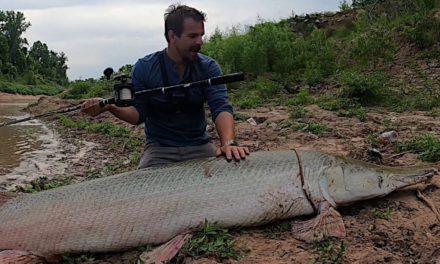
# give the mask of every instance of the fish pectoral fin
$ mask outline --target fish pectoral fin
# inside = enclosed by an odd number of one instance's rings
[[[40,264],[47,263],[45,259],[39,256],[26,251],[14,250],[3,250],[5,251],[0,251],[0,263],[5,264],[36,264]]]
[[[341,215],[328,203],[326,202],[320,206],[319,214],[315,218],[305,221],[300,222],[296,222],[292,224],[292,228],[293,236],[297,239],[310,243],[321,240],[325,237],[335,237],[340,239],[345,238],[346,233],[344,224]]]
[[[175,237],[166,243],[150,251],[146,251],[141,254],[139,258],[143,263],[148,264],[153,264],[151,263],[157,264],[168,263],[178,253],[185,243],[189,239],[194,235],[191,233],[185,233]]]

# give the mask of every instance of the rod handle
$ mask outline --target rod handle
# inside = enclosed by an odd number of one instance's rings
[[[223,76],[215,77],[211,78],[210,84],[213,85],[223,84],[228,83],[242,81],[244,80],[244,73],[243,73],[239,72],[241,73],[236,73],[224,75]]]

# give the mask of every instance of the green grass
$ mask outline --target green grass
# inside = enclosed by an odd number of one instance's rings
[[[354,117],[358,118],[361,122],[363,122],[367,120],[367,111],[365,107],[360,106],[358,107],[353,108],[346,110],[339,110],[337,115],[341,117]]]
[[[290,108],[289,113],[289,118],[292,119],[302,118],[306,117],[309,111],[305,108],[301,106],[294,106]]]
[[[232,236],[227,229],[223,229],[210,224],[206,220],[202,227],[202,230],[193,236],[184,246],[179,254],[178,258],[181,258],[185,256],[197,257],[208,256],[213,257],[217,259],[222,262],[227,259],[231,258],[237,260],[241,259],[244,255],[243,251],[235,248],[235,242]]]
[[[316,122],[308,121],[310,122],[301,123],[297,123],[297,124],[293,126],[293,128],[299,131],[304,131],[312,133],[317,135],[322,134],[327,132],[331,132],[333,129],[324,124],[314,123]]]
[[[25,187],[19,186],[16,187],[16,191],[20,192],[29,193],[33,193],[51,189],[56,188],[63,186],[68,185],[72,183],[72,179],[67,177],[57,178],[50,180],[46,177],[40,177],[30,182],[30,186]]]
[[[343,257],[345,252],[347,251],[347,245],[342,241],[336,239],[324,238],[320,241],[315,243],[314,245],[314,249],[315,251],[320,253],[321,254],[320,258],[317,263],[325,263],[340,264],[344,263]]]
[[[421,160],[431,162],[436,162],[440,161],[440,140],[435,137],[431,134],[426,134],[406,141],[398,144],[397,147],[398,151],[411,151],[418,154],[418,156]]]
[[[383,209],[379,209],[375,208],[373,211],[373,216],[376,218],[387,220],[391,220],[391,218],[393,211],[390,207]]]
[[[58,85],[45,85],[41,84],[35,85],[28,85],[0,80],[0,91],[2,92],[14,94],[33,95],[48,95],[50,96],[58,94],[64,90],[64,88]]]
[[[79,118],[77,119],[69,117],[65,115],[61,115],[58,117],[62,125],[68,128],[81,129],[90,132],[105,134],[116,137],[127,138],[132,138],[132,130],[128,128],[122,126],[116,125],[110,122],[95,123],[85,118]]]

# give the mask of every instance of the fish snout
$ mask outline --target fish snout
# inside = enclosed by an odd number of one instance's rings
[[[427,183],[431,181],[434,176],[438,175],[438,169],[431,167],[433,168],[426,168],[414,171],[409,173],[399,174],[394,175],[393,179],[403,183],[412,184],[424,182]]]

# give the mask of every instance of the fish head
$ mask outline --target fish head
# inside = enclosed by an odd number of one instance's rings
[[[429,180],[438,173],[436,169],[431,167],[395,167],[381,166],[356,160],[346,159],[341,159],[326,168],[324,173],[325,175],[324,179],[328,188],[323,192],[327,192],[327,196],[332,200],[333,204],[340,205],[347,205],[357,201],[365,200],[377,197],[382,197],[396,190],[412,185]],[[324,189],[321,183],[321,191]]]

